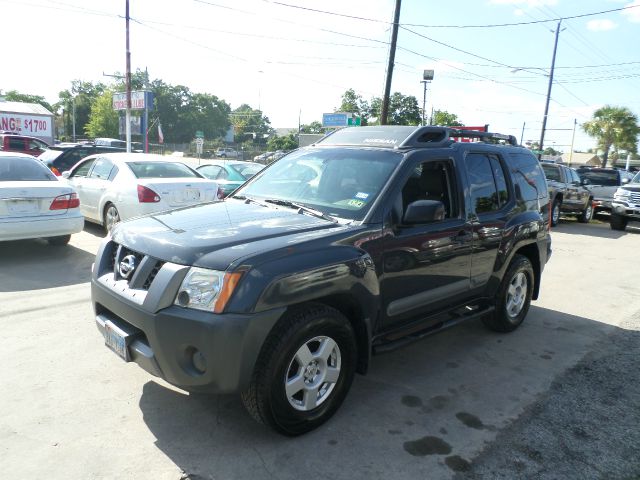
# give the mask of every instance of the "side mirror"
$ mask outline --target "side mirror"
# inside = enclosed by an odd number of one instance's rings
[[[70,176],[71,172],[69,171],[64,171],[61,175],[63,178],[68,179]]]
[[[442,202],[434,200],[419,200],[409,204],[406,211],[403,219],[403,223],[408,224],[417,224],[428,223],[436,221],[443,220],[445,216],[445,210],[444,205]]]
[[[625,179],[624,177],[621,182],[624,186],[624,184],[628,184],[630,181],[630,179],[625,177]]]
[[[581,184],[585,186],[588,185],[590,185],[591,181],[590,183],[589,179],[583,178],[585,179],[581,179]]]

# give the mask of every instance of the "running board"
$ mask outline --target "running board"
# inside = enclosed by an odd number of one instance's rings
[[[457,313],[459,310],[453,312],[451,318],[419,331],[409,334],[398,339],[373,346],[372,349],[373,354],[379,354],[386,353],[414,342],[423,338],[454,326],[464,321],[479,318],[491,313],[495,310],[495,306],[489,306],[479,309],[475,309],[471,312],[465,314]]]

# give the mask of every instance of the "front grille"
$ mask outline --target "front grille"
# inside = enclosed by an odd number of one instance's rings
[[[632,202],[636,204],[640,204],[640,192],[632,192],[630,198]]]
[[[110,272],[113,272],[114,280],[123,280],[127,282],[131,288],[135,288],[144,290],[148,290],[165,262],[156,259],[152,257],[130,249],[124,246],[113,242],[111,248],[108,267]],[[133,269],[129,275],[126,275],[126,267],[122,267],[123,263],[133,265]]]

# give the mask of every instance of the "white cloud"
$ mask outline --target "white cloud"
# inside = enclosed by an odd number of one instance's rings
[[[616,23],[608,19],[598,19],[594,20],[587,21],[587,28],[592,31],[607,31],[612,30],[618,27]]]
[[[640,23],[640,0],[635,0],[625,7],[637,7],[622,11],[622,14],[627,17],[629,21],[636,23]]]

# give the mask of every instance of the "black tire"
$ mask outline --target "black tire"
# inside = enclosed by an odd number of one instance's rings
[[[68,244],[71,238],[71,234],[66,235],[47,238],[47,240],[50,245],[57,246],[63,246]]]
[[[557,198],[553,201],[551,209],[551,226],[555,226],[559,223],[560,211],[561,201]]]
[[[627,218],[618,214],[612,212],[610,218],[610,228],[613,230],[625,231],[628,222]]]
[[[593,205],[592,203],[592,199],[589,199],[589,200],[585,209],[579,214],[577,218],[578,222],[583,223],[589,223],[593,217],[594,213]]]
[[[526,316],[529,308],[534,286],[534,273],[532,265],[528,258],[522,255],[516,254],[507,269],[495,298],[495,312],[483,318],[483,323],[490,329],[499,332],[510,332],[518,328]],[[525,292],[521,291],[524,286]]]
[[[103,225],[106,232],[110,233],[114,226],[119,222],[120,222],[120,218],[119,213],[115,205],[111,203],[107,203],[104,208],[103,221]]]
[[[291,312],[279,322],[267,338],[255,366],[249,388],[241,395],[244,405],[253,418],[285,435],[294,436],[313,430],[329,419],[337,410],[346,396],[353,380],[357,358],[357,346],[353,329],[348,320],[337,310],[323,305],[310,305]],[[320,345],[330,348],[331,354],[324,364],[317,362],[321,357]],[[300,352],[310,352],[313,360],[305,365],[298,360]],[[337,377],[335,383],[323,381],[333,362],[333,372]],[[288,378],[290,383],[303,386],[294,394],[296,387],[287,392],[285,386]],[[317,391],[305,392],[306,385],[318,386]],[[311,347],[318,343],[317,351]],[[305,405],[309,397],[309,406]]]

